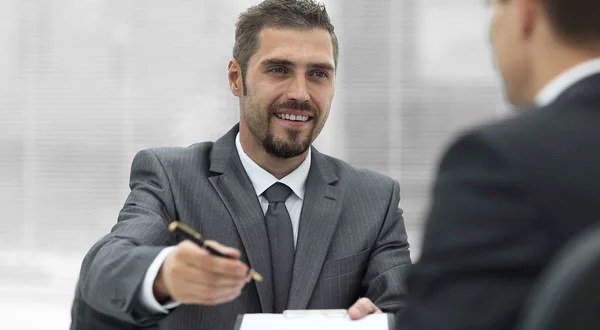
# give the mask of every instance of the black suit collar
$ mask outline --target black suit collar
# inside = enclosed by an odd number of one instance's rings
[[[563,103],[568,102],[592,101],[599,105],[600,105],[600,73],[598,73],[587,77],[579,81],[568,88],[556,98],[556,100],[549,105],[554,105]]]

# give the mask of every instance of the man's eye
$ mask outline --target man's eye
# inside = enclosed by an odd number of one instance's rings
[[[271,72],[276,73],[285,73],[285,69],[280,67],[275,68],[271,69]]]
[[[314,71],[314,75],[320,78],[327,78],[328,76],[329,75],[325,72],[319,71],[315,72]]]

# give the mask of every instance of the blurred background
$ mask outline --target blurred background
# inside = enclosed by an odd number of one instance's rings
[[[143,147],[182,146],[219,137],[238,121],[239,108],[228,87],[226,72],[233,46],[234,26],[238,14],[259,0],[0,0],[0,225],[0,312],[7,329],[68,329],[71,301],[82,258],[94,242],[110,230],[128,193],[128,178],[132,157]],[[361,167],[367,167],[389,175],[401,182],[402,202],[413,258],[418,260],[422,226],[428,203],[428,195],[439,156],[452,138],[465,128],[509,115],[493,65],[487,40],[488,9],[482,0],[325,0],[341,44],[336,96],[328,123],[315,144],[322,151]]]

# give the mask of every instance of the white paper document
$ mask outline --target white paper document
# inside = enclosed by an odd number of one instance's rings
[[[241,322],[240,330],[305,330],[333,330],[337,329],[350,330],[388,330],[388,314],[372,314],[360,320],[352,320],[346,316],[341,317],[337,316],[332,316],[321,314],[291,315],[275,314],[245,314]]]

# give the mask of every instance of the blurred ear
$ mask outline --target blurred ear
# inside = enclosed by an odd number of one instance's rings
[[[516,10],[516,14],[518,19],[521,36],[525,39],[529,39],[533,35],[537,22],[540,18],[537,16],[541,14],[541,5],[539,0],[507,0],[514,2],[514,10]]]
[[[228,67],[228,78],[230,86],[232,93],[236,96],[241,96],[243,91],[242,80],[242,75],[241,68],[239,64],[236,59],[232,58],[229,62]]]

